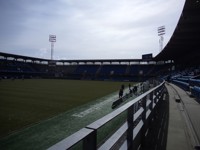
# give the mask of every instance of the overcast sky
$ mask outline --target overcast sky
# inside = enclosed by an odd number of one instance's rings
[[[142,54],[152,53],[155,57],[159,52],[159,38],[157,34],[157,28],[160,26],[165,25],[166,29],[166,33],[164,36],[164,45],[166,45],[172,34],[176,26],[186,0],[0,0],[0,51],[2,52],[49,59],[51,56],[51,45],[49,41],[49,34],[53,34],[56,35],[57,40],[54,46],[54,59],[128,59],[141,58]]]

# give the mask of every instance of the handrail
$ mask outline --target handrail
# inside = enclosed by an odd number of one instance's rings
[[[94,131],[89,129],[83,128],[81,129],[77,132],[73,134],[67,138],[61,141],[57,144],[56,144],[50,148],[48,149],[63,150],[61,149],[65,150],[70,148],[74,145],[76,144],[81,140],[93,132]]]
[[[118,142],[122,136],[126,136],[124,141],[121,145],[117,145],[119,149],[119,147],[123,146],[122,147],[132,148],[133,146],[133,141],[137,136],[139,134],[143,134],[145,137],[145,133],[148,128],[147,123],[149,120],[149,116],[151,115],[157,104],[162,98],[164,86],[164,80],[161,84],[155,87],[135,98],[129,102],[122,106],[105,116],[101,118],[75,133],[65,139],[61,141],[49,148],[49,150],[61,150],[68,149],[74,147],[77,143],[81,141],[83,142],[82,147],[82,149],[86,150],[89,149],[93,150],[106,148],[107,149],[113,148]],[[127,115],[126,120],[117,130],[117,131],[112,134],[103,144],[99,145],[98,146],[97,139],[98,134],[97,132],[98,130],[109,122],[110,122],[125,111],[127,111]],[[140,101],[140,105],[136,109],[134,106],[139,103]]]
[[[139,101],[147,95],[159,87],[161,85],[159,85],[155,87],[146,92],[135,98],[131,101],[122,106],[114,111],[98,120],[87,126],[88,128],[92,128],[95,129],[99,128],[108,122],[112,119],[117,116],[123,112],[128,108]]]

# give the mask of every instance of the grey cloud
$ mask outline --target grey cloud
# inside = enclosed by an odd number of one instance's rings
[[[0,30],[0,43],[4,52],[14,52],[19,54],[49,58],[50,43],[48,41],[48,34],[57,34],[57,41],[55,44],[55,57],[60,59],[61,55],[71,59],[82,58],[123,58],[138,57],[144,53],[158,53],[157,35],[156,30],[159,25],[166,25],[167,30],[172,33],[177,21],[178,15],[180,15],[181,7],[178,9],[177,5],[182,5],[184,0],[178,3],[173,0],[166,1],[160,0],[149,1],[145,0],[128,0],[124,1],[118,0],[103,0],[99,1],[93,0],[59,0],[55,1],[43,0],[8,0],[4,1],[0,1],[0,18],[2,22]],[[167,32],[166,38],[170,37]]]

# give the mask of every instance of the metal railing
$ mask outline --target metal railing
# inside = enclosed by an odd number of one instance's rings
[[[135,98],[121,107],[116,109],[116,110],[94,122],[63,140],[49,148],[49,150],[79,149],[88,150],[94,150],[99,149],[97,150],[114,149],[135,149],[142,143],[143,139],[148,130],[149,125],[154,115],[154,110],[158,105],[163,96],[164,90],[164,81],[157,86]],[[116,123],[116,120],[121,120],[121,123]]]

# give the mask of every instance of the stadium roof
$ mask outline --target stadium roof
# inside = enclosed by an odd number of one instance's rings
[[[117,63],[140,63],[138,64],[146,62],[147,63],[152,62],[152,59],[95,59],[91,60],[87,59],[83,60],[57,60],[45,59],[33,57],[24,56],[20,55],[12,54],[0,52],[0,59],[4,59],[19,60],[27,61],[28,60],[32,62],[40,62],[38,63],[45,62],[52,62],[50,63],[55,62],[53,63],[58,62],[65,64],[63,63],[71,63],[69,64],[74,63],[79,64],[83,63],[84,64],[91,63],[95,64],[93,63],[110,63],[108,64]]]
[[[6,53],[0,52],[0,56],[5,58],[8,59],[6,58],[20,59],[27,60],[40,61],[47,61],[47,59],[38,58],[34,57],[31,57],[19,55]]]
[[[174,60],[174,62],[180,64],[180,63],[191,64],[200,64],[200,0],[186,0],[185,5],[183,9],[183,11],[179,21],[173,35],[168,43],[165,47],[165,48],[153,59],[157,61],[160,60]]]

